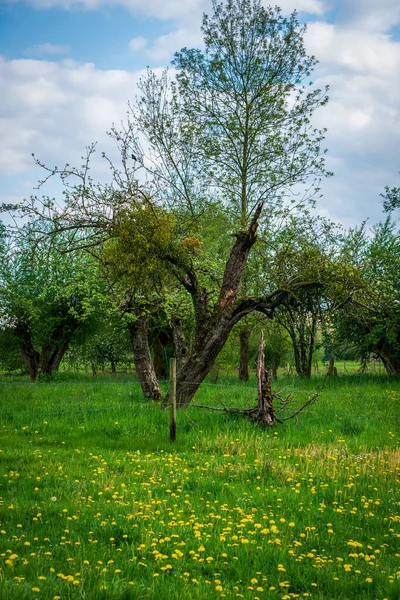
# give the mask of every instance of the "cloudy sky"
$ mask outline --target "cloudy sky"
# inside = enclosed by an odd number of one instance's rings
[[[211,0],[0,0],[0,202],[16,201],[32,193],[35,184],[42,174],[33,164],[32,152],[48,165],[78,164],[87,144],[97,140],[100,149],[107,149],[110,143],[105,134],[112,124],[124,118],[128,100],[135,96],[136,83],[146,66],[161,68],[168,64],[176,50],[184,46],[195,47],[201,45],[200,25],[202,12],[210,12]],[[308,50],[320,61],[313,78],[318,86],[330,85],[330,103],[316,116],[316,125],[327,127],[328,168],[336,175],[323,183],[323,196],[318,205],[319,212],[348,227],[368,218],[372,224],[382,218],[380,194],[386,184],[392,187],[400,184],[400,1],[394,0],[276,0],[285,13],[298,10],[301,21],[308,23],[306,42]]]

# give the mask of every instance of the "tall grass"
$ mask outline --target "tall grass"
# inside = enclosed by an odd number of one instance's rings
[[[178,412],[177,442],[169,443],[169,415],[156,404],[144,402],[137,382],[130,376],[93,378],[61,374],[58,381],[33,384],[24,379],[0,378],[0,598],[14,600],[39,599],[129,599],[176,600],[216,598],[256,598],[375,599],[400,598],[399,490],[400,468],[400,381],[379,375],[350,375],[327,380],[316,403],[299,416],[270,431],[260,430],[242,416],[209,411],[194,407]],[[206,381],[200,390],[195,403],[218,406],[251,406],[255,404],[255,381],[243,385],[227,374],[214,385]],[[320,384],[322,377],[308,381],[286,377],[275,384],[302,404]]]

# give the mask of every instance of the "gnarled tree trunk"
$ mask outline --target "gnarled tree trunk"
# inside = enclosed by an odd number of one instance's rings
[[[176,317],[172,317],[171,323],[173,338],[175,349],[176,365],[177,373],[178,377],[183,366],[189,357],[189,348],[187,344],[182,325],[182,320]]]
[[[387,374],[391,376],[400,376],[400,357],[393,357],[388,355],[381,352],[377,353],[377,354],[381,359]]]
[[[236,241],[233,246],[226,264],[221,288],[218,300],[213,307],[209,306],[207,290],[201,286],[193,267],[185,268],[180,278],[182,284],[191,295],[193,303],[196,322],[196,330],[194,346],[190,357],[182,367],[178,376],[176,389],[177,405],[181,408],[187,407],[191,401],[200,385],[211,369],[216,358],[223,347],[234,325],[256,309],[271,317],[275,308],[287,297],[288,290],[278,290],[266,297],[259,297],[249,296],[242,298],[237,297],[238,289],[250,251],[257,238],[256,233],[259,218],[262,208],[261,203],[257,208],[247,231],[240,231],[236,236]],[[168,393],[162,405],[167,406],[169,402]],[[175,265],[177,275],[179,265]]]
[[[150,350],[148,339],[150,314],[145,314],[137,317],[137,320],[133,323],[129,323],[128,327],[132,348],[136,370],[138,375],[142,390],[146,398],[150,400],[161,400],[162,396],[152,360]]]

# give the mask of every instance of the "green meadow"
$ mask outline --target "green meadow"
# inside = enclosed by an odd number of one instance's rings
[[[246,417],[192,407],[178,413],[176,442],[169,441],[169,414],[158,405],[144,401],[137,381],[129,375],[91,377],[60,372],[52,381],[32,384],[22,377],[0,377],[0,598],[10,600],[40,599],[47,600],[195,600],[229,598],[288,600],[292,598],[383,600],[400,598],[400,380],[377,373],[358,375],[351,369],[326,382],[317,401],[296,418],[267,431],[256,428]],[[256,402],[256,381],[241,385],[233,375],[225,374],[214,385],[206,380],[194,402],[214,406],[253,406]],[[322,384],[317,376],[307,382],[281,375],[274,387],[292,395],[299,406]]]

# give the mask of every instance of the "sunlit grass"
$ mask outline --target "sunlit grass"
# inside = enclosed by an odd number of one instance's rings
[[[271,431],[261,431],[243,417],[193,408],[178,413],[178,436],[175,445],[168,440],[169,415],[157,405],[143,402],[137,383],[130,377],[81,377],[50,383],[0,380],[0,597],[12,600],[37,599],[115,599],[190,600],[214,598],[288,598],[394,600],[400,597],[399,489],[400,471],[400,382],[380,376],[350,376],[327,381],[317,402],[298,417]],[[204,384],[196,400],[200,404],[248,406],[255,405],[255,383],[241,384],[228,375],[220,377],[217,385]],[[307,381],[282,377],[276,386],[293,392],[299,404],[320,385],[322,377]]]

